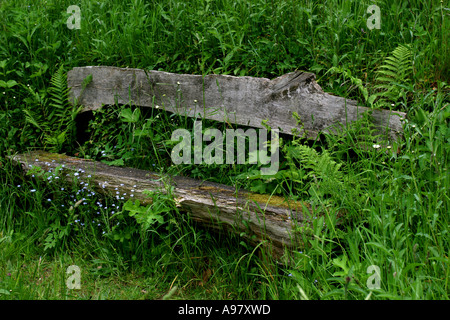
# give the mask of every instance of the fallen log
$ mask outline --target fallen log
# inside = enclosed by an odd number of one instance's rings
[[[131,199],[130,194],[134,195],[132,199],[138,200],[143,204],[149,204],[152,200],[144,191],[156,191],[167,192],[167,185],[173,186],[172,195],[181,212],[189,215],[191,219],[211,228],[222,230],[228,230],[244,237],[252,244],[257,245],[261,243],[264,247],[268,248],[274,257],[280,259],[285,252],[304,246],[304,228],[311,227],[314,217],[310,216],[314,213],[309,204],[296,201],[288,201],[282,197],[262,195],[211,182],[203,181],[179,176],[165,177],[153,172],[138,169],[110,166],[100,162],[72,157],[43,151],[35,151],[10,157],[15,163],[21,164],[25,173],[35,167],[39,167],[46,171],[53,170],[58,167],[63,174],[68,180],[79,179],[86,181],[97,191],[114,196],[116,191],[127,195],[124,199]]]
[[[77,67],[68,72],[68,84],[72,103],[83,105],[83,111],[96,110],[104,105],[125,104],[129,103],[143,107],[160,107],[167,111],[191,117],[196,117],[258,128],[262,128],[263,121],[273,128],[279,128],[282,133],[293,135],[293,129],[311,139],[315,139],[320,131],[334,133],[335,126],[354,122],[371,109],[357,105],[356,101],[342,98],[325,93],[315,81],[315,74],[295,71],[271,80],[266,78],[240,77],[225,75],[197,75],[177,74],[159,71],[99,66],[88,66],[86,67]],[[405,113],[386,110],[372,110],[373,124],[383,141],[396,141],[402,133],[402,125],[400,119],[406,117]],[[91,83],[84,87],[82,82],[92,75]],[[294,117],[295,112],[300,118],[302,125],[299,125]]]

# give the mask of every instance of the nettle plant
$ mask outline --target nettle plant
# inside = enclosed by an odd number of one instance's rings
[[[123,106],[117,105],[110,105],[94,111],[86,131],[89,135],[88,140],[80,148],[80,153],[86,158],[96,159],[110,165],[135,167],[135,168],[156,170],[170,166],[170,151],[164,142],[170,138],[171,131],[178,126],[178,119],[174,116],[169,116],[164,113],[159,111],[157,107],[151,109],[147,112],[142,112],[140,108],[127,105]]]

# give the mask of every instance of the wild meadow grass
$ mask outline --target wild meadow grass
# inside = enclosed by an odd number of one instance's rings
[[[449,158],[450,144],[449,115],[449,9],[442,1],[376,1],[381,13],[381,30],[367,28],[368,8],[374,1],[196,1],[50,1],[9,0],[0,2],[0,299],[432,299],[449,299]],[[398,144],[378,145],[359,124],[344,128],[336,135],[322,134],[319,141],[282,137],[280,171],[272,177],[259,177],[256,165],[195,165],[173,166],[170,157],[172,131],[179,128],[192,129],[193,120],[156,109],[142,110],[134,106],[108,106],[89,116],[78,115],[78,125],[85,133],[74,134],[76,110],[65,105],[64,73],[75,66],[98,65],[140,68],[190,74],[224,74],[273,78],[295,70],[314,71],[323,90],[374,107],[383,100],[389,108],[406,112],[403,137]],[[250,245],[238,235],[215,232],[199,225],[170,205],[173,200],[160,194],[157,200],[171,209],[164,213],[164,221],[145,229],[128,213],[124,194],[101,195],[88,180],[75,175],[67,182],[63,168],[49,173],[45,166],[26,175],[6,156],[43,148],[104,162],[224,183],[266,194],[275,194],[311,203],[314,208],[327,211],[326,217],[315,220],[310,230],[304,230],[307,245],[292,253],[291,264],[278,264],[265,252]],[[75,4],[81,8],[81,30],[67,28],[67,6]],[[66,269],[73,264],[81,268],[81,289],[68,289]],[[203,127],[227,128],[225,124],[204,121]],[[374,266],[380,271],[379,284],[374,287]],[[369,149],[358,144],[365,139]]]

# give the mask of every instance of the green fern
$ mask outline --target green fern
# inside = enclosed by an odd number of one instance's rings
[[[311,147],[294,142],[294,144],[285,149],[290,172],[298,172],[301,177],[301,183],[297,187],[298,190],[305,190],[309,193],[311,203],[323,206],[327,206],[343,205],[343,202],[350,206],[356,206],[360,203],[359,186],[359,182],[349,178],[342,170],[342,163],[334,160],[330,153],[325,149],[321,154]]]
[[[66,115],[68,107],[68,97],[69,91],[67,87],[67,79],[64,72],[62,65],[52,77],[50,81],[51,86],[48,91],[50,95],[50,101],[49,105],[52,111],[49,118],[49,121],[55,120],[55,122],[59,122],[62,127],[65,120]]]
[[[80,111],[81,107],[70,106],[69,101],[69,90],[67,87],[67,78],[62,65],[61,65],[52,77],[50,81],[50,87],[48,90],[49,99],[36,93],[30,88],[28,88],[34,99],[33,108],[42,111],[38,112],[32,108],[24,109],[25,120],[39,130],[44,138],[45,144],[50,146],[50,151],[60,152],[66,142],[71,141],[75,135],[75,120],[77,115]]]
[[[411,81],[410,77],[413,69],[412,66],[412,53],[409,45],[399,45],[392,53],[392,55],[387,57],[377,71],[376,70],[377,76],[375,80],[378,84],[374,86],[374,89],[380,91],[369,98],[369,103],[373,102],[378,98],[375,104],[378,107],[388,107],[396,103],[402,98],[406,105],[406,94],[408,91],[412,91],[410,83]]]
[[[313,178],[322,180],[327,179],[332,179],[337,181],[342,179],[342,173],[340,169],[342,165],[334,161],[326,149],[321,155],[316,150],[305,145],[297,144],[288,149],[288,155],[291,159],[294,158],[299,161],[304,169],[308,169],[308,171],[304,178]]]

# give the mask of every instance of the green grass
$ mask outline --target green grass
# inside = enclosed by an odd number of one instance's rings
[[[381,14],[381,30],[368,30],[366,9],[374,1],[188,1],[172,0],[161,3],[154,1],[11,1],[0,3],[0,211],[0,299],[428,299],[449,299],[449,161],[450,141],[449,118],[449,8],[441,1],[377,1]],[[313,71],[324,91],[356,100],[366,106],[391,108],[408,113],[404,123],[404,137],[398,144],[376,148],[372,135],[361,127],[365,120],[333,136],[325,134],[318,141],[282,138],[280,170],[275,176],[259,177],[257,165],[193,165],[173,166],[170,157],[172,131],[179,128],[192,129],[193,120],[156,109],[144,110],[131,105],[105,107],[86,121],[86,142],[78,141],[72,129],[76,110],[67,109],[63,72],[84,65],[107,65],[194,74],[224,74],[272,78],[296,70]],[[164,222],[145,227],[130,215],[124,200],[98,194],[83,182],[67,183],[59,172],[45,173],[37,170],[27,177],[5,157],[32,149],[42,148],[121,165],[215,181],[254,191],[307,201],[327,215],[314,221],[306,246],[295,251],[290,265],[276,264],[267,253],[250,245],[239,235],[214,232],[197,224],[178,211],[171,198],[156,194]],[[81,30],[68,30],[66,8],[73,3],[81,7]],[[66,270],[72,264],[81,268],[81,289],[68,290]],[[370,266],[378,266],[381,272],[380,289],[369,289],[371,279]],[[228,125],[203,120],[203,128],[214,127],[223,131]],[[340,225],[336,224],[338,212],[346,213]],[[363,148],[356,141],[366,140],[370,148]]]

